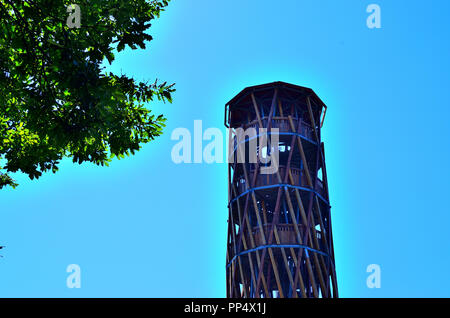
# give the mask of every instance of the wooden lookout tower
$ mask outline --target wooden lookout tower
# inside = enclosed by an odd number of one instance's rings
[[[226,270],[227,280],[227,297],[265,298],[278,297],[338,297],[338,291],[335,267],[324,145],[321,140],[321,130],[327,107],[312,89],[281,82],[275,82],[246,88],[227,103],[225,109],[225,126],[229,128],[229,158],[228,171],[229,209]],[[275,171],[262,173],[262,169],[268,166],[267,160],[261,160],[277,152],[278,156],[271,156],[271,164],[277,164]],[[266,146],[260,143],[261,134],[266,135]],[[257,133],[253,136],[248,133],[251,129]],[[250,145],[257,140],[256,149]],[[253,154],[258,160],[250,160]],[[238,135],[237,130],[246,132]],[[242,156],[242,151],[249,152]]]

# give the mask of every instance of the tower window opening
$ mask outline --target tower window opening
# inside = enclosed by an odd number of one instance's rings
[[[322,168],[320,168],[317,175],[318,179],[322,181],[323,179],[323,177]]]

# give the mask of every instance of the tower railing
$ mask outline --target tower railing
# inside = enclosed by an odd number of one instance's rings
[[[293,177],[294,183],[288,183],[294,186],[302,187],[310,189],[306,175],[305,169],[293,168],[291,166],[290,171]],[[277,177],[277,174],[258,174],[256,177],[255,187],[269,186],[278,184],[280,183]],[[314,190],[324,197],[326,194],[323,183],[323,181],[318,178],[316,180],[316,185]],[[238,186],[238,192],[241,193],[245,192],[250,186],[247,185],[244,178],[242,177],[237,179],[241,181]],[[279,166],[278,170],[281,175],[285,175],[287,167],[285,166]],[[255,169],[249,169],[249,179],[252,180],[253,178],[253,174],[256,172]]]
[[[272,117],[272,121],[271,128],[278,128],[280,132],[291,132],[289,117],[283,116],[277,116]],[[305,121],[301,119],[295,118],[291,118],[297,128],[299,120],[301,122],[300,129],[299,133],[309,139],[312,139],[314,131],[311,125]],[[242,125],[244,129],[253,128],[259,128],[259,121],[260,120],[256,119]],[[269,118],[269,116],[261,117],[262,128],[268,127],[269,122]]]

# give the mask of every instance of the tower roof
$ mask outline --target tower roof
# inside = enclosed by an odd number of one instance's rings
[[[268,89],[272,89],[278,87],[286,88],[297,92],[303,95],[310,96],[318,105],[322,106],[326,106],[325,104],[311,88],[305,87],[284,82],[280,81],[275,81],[277,82],[273,82],[259,85],[251,86],[245,88],[229,101],[225,106],[231,106],[239,101],[243,97],[251,93],[251,92],[262,91]]]
[[[309,99],[311,103],[313,115],[317,123],[319,123],[322,127],[327,107],[324,103],[311,88],[310,88],[279,81],[258,85],[246,87],[228,102],[225,104],[225,118],[224,123],[226,127],[229,127],[228,122],[229,121],[228,114],[232,117],[239,116],[244,109],[252,109],[252,103],[254,103],[252,93],[258,102],[267,105],[271,101],[274,96],[274,91],[278,90],[278,99],[283,101],[286,103],[292,103],[295,105],[306,105],[306,100]],[[323,108],[325,111],[322,113]]]

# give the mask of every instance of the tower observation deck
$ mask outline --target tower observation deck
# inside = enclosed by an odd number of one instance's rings
[[[229,128],[229,145],[228,182],[229,204],[226,269],[227,297],[239,298],[306,297],[339,297],[335,268],[329,199],[324,147],[321,137],[321,131],[327,107],[312,89],[281,82],[276,82],[245,88],[225,105],[225,126]]]

